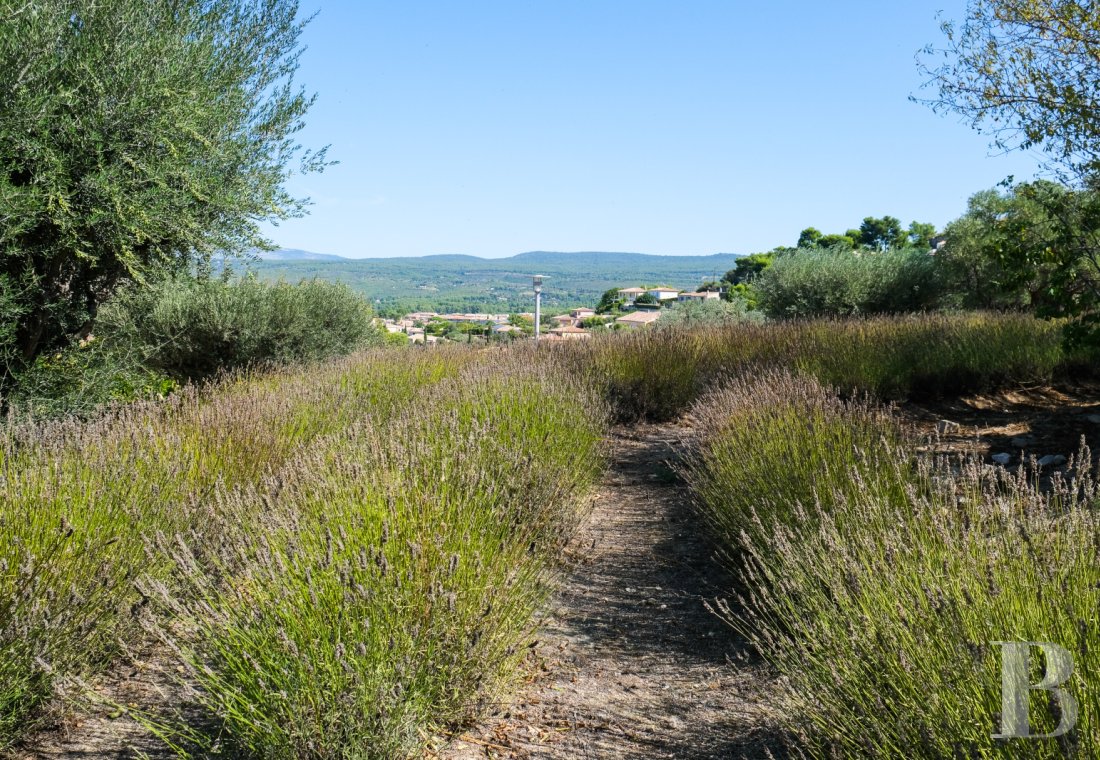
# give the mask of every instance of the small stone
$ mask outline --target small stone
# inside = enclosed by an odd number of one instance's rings
[[[1008,465],[1012,459],[1012,455],[1008,453],[998,453],[991,456],[992,462],[1002,465]]]
[[[937,432],[942,435],[943,434],[955,432],[959,431],[961,427],[959,423],[944,419],[940,420],[936,425]]]
[[[1100,414],[1090,414],[1085,418],[1090,422],[1096,424],[1100,424]]]
[[[1048,455],[1044,456],[1037,461],[1038,465],[1042,467],[1053,466],[1064,464],[1067,460],[1066,456],[1058,454],[1060,455]]]

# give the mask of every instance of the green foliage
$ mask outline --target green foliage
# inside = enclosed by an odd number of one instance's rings
[[[159,406],[129,408],[89,423],[5,428],[0,449],[0,567],[0,668],[0,750],[35,728],[40,706],[55,690],[110,664],[118,642],[132,648],[144,640],[143,628],[169,641],[188,682],[202,686],[196,699],[218,736],[179,724],[178,714],[135,715],[176,747],[191,746],[205,758],[213,741],[269,758],[406,756],[439,724],[463,719],[493,698],[529,642],[531,616],[551,586],[553,562],[579,519],[579,499],[601,468],[602,407],[590,392],[523,350],[490,356],[444,349],[413,353],[397,363],[389,352],[373,352],[310,368],[230,378],[199,393],[184,393]]]
[[[908,238],[898,219],[891,216],[885,216],[881,218],[866,217],[860,225],[859,243],[866,248],[882,251],[905,246]]]
[[[646,292],[636,297],[634,301],[634,305],[660,305],[660,302],[656,296],[651,293]]]
[[[401,347],[409,346],[409,338],[405,333],[385,331],[382,335],[383,343],[388,346]]]
[[[746,283],[730,284],[722,296],[722,300],[736,303],[741,302],[747,311],[755,311],[759,309],[759,295],[756,289],[750,284]]]
[[[858,237],[853,237],[849,234],[830,234],[822,236],[819,240],[817,247],[829,249],[834,248],[856,249],[858,246]]]
[[[607,314],[619,311],[625,302],[625,299],[619,293],[620,288],[614,287],[604,292],[594,310],[599,314]]]
[[[8,277],[0,273],[0,367],[4,367],[0,376],[0,391],[6,386],[7,375],[12,371],[19,353],[17,340],[18,336],[18,326],[24,308]]]
[[[849,230],[843,234],[824,234],[812,226],[803,230],[794,249],[786,250],[827,249],[837,248],[854,249],[861,247],[877,250],[883,250],[906,247],[931,248],[930,242],[936,233],[934,225],[913,221],[907,231],[903,231],[900,220],[890,216],[880,218],[870,217],[865,218],[859,230]]]
[[[737,260],[735,266],[725,274],[724,281],[735,284],[748,284],[770,266],[774,257],[770,254],[760,253],[742,257]]]
[[[947,244],[940,254],[964,305],[1027,307],[1043,318],[1071,318],[1065,329],[1069,347],[1100,347],[1100,192],[1092,189],[1075,190],[1056,183],[1042,180],[1013,186],[1002,193],[990,190],[971,197],[966,215],[947,226]]]
[[[759,313],[750,311],[746,302],[740,299],[729,301],[715,299],[701,302],[690,301],[674,304],[662,317],[659,323],[661,327],[701,327],[734,324],[763,317]]]
[[[0,274],[8,278],[20,305],[16,338],[21,360],[28,363],[41,353],[57,349],[94,318],[99,304],[123,281],[142,281],[154,267],[179,267],[217,251],[242,251],[263,244],[260,222],[299,215],[305,206],[283,188],[293,159],[302,156],[301,171],[321,169],[323,154],[302,154],[294,136],[313,100],[294,84],[302,28],[296,0],[148,2],[144,0],[42,0],[31,3],[5,3],[0,10],[0,220]]]
[[[801,231],[795,248],[813,248],[819,246],[823,235],[820,231],[813,227],[809,227]]]
[[[1085,176],[1100,169],[1100,103],[1094,83],[1100,79],[1100,17],[1092,3],[1075,0],[969,0],[963,24],[945,22],[942,27],[946,40],[945,50],[926,48],[922,69],[937,94],[925,102],[938,112],[956,112],[975,127],[990,134],[995,146],[1003,150],[1042,148],[1056,167],[1075,176]]]
[[[1087,452],[1077,461],[1072,478],[1043,486],[1038,474],[989,467],[978,459],[932,460],[903,438],[887,411],[864,404],[842,403],[815,384],[797,380],[766,378],[761,382],[743,380],[697,405],[703,459],[688,470],[706,515],[729,554],[737,556],[744,608],[720,611],[780,673],[789,702],[789,728],[807,757],[1011,757],[1049,758],[1094,756],[1100,740],[1100,686],[1087,677],[1099,664],[1094,645],[1100,630],[1095,611],[1100,572],[1092,554],[1100,530],[1097,484],[1091,476]],[[1076,730],[1065,740],[1003,742],[992,737],[1001,707],[1001,660],[997,641],[1054,641],[1071,651],[1076,672],[1068,688],[1081,708]],[[1045,699],[1029,709],[1033,733],[1053,731],[1059,718]],[[1058,589],[1056,605],[1048,599],[1052,583]]]
[[[177,389],[177,382],[162,372],[150,368],[144,364],[142,354],[129,347],[108,346],[94,336],[80,343],[51,354],[42,355],[15,377],[10,394],[5,400],[10,411],[22,417],[55,418],[71,415],[88,417],[108,406],[145,399],[162,398]]]
[[[806,374],[847,394],[870,394],[889,399],[944,396],[986,390],[1006,384],[1049,382],[1056,372],[1071,368],[1072,357],[1063,352],[1058,326],[1021,314],[931,314],[918,316],[816,321],[748,322],[695,329],[671,328],[630,331],[564,346],[557,355],[567,362],[572,374],[588,378],[611,403],[616,416],[623,421],[665,421],[684,411],[706,388],[735,373],[777,370]]]
[[[932,240],[937,234],[935,226],[929,223],[922,223],[914,221],[909,225],[907,240],[907,244],[912,247],[925,250],[929,250],[932,246]]]
[[[124,349],[141,355],[145,366],[178,379],[201,380],[223,371],[265,363],[316,361],[383,342],[380,332],[373,324],[369,305],[344,285],[314,280],[293,285],[286,283],[268,284],[249,278],[234,282],[176,277],[145,287],[127,288],[102,309],[95,327],[101,340],[115,351]]]
[[[1011,213],[1032,222],[1041,222],[1042,215],[1039,210],[1015,197],[1012,191],[1002,193],[993,189],[977,193],[969,199],[966,213],[946,226],[945,233],[946,243],[936,254],[947,282],[952,304],[959,307],[987,309],[1024,308],[1030,304],[1030,294],[1025,283],[1018,282],[1018,277],[1008,272],[1001,262],[1001,254],[1010,243],[1006,227],[1000,223],[1004,215]]]
[[[754,284],[762,310],[771,317],[810,317],[909,312],[934,309],[939,303],[943,290],[937,267],[937,259],[918,249],[854,252],[840,247],[839,249],[801,251],[776,257],[772,264]]]

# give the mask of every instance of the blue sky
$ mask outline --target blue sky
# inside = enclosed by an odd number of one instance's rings
[[[962,18],[965,0],[764,2],[508,0],[493,2],[303,0],[303,11],[320,11],[306,32],[300,80],[320,97],[300,137],[305,146],[331,145],[330,157],[341,162],[322,174],[293,178],[289,188],[314,200],[310,215],[267,230],[277,245],[356,257],[462,253],[494,258],[529,250],[604,250],[671,254],[750,253],[794,242],[803,226],[840,233],[871,214],[944,224],[962,213],[968,196],[1011,175],[1024,179],[1038,172],[1035,155],[991,155],[987,140],[954,117],[942,117],[907,99],[922,85],[913,57],[924,44],[940,41],[937,17]]]

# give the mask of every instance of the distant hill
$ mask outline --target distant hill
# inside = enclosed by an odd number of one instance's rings
[[[279,249],[272,251],[257,251],[256,254],[261,260],[268,261],[343,261],[348,260],[341,256],[330,254],[325,254],[296,249]]]
[[[545,275],[543,303],[548,310],[595,304],[602,293],[610,288],[661,284],[689,290],[707,280],[718,279],[733,266],[739,255],[724,253],[701,256],[666,256],[621,252],[561,252],[533,251],[495,260],[455,253],[420,257],[355,259],[297,251],[278,251],[250,265],[262,278],[295,280],[314,277],[346,283],[375,302],[379,311],[388,313],[424,309],[464,311],[528,311],[532,305],[531,275]]]

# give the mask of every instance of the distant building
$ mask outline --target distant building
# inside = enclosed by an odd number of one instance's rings
[[[549,331],[551,335],[555,335],[563,339],[584,339],[590,337],[590,333],[580,328],[573,326],[564,326],[562,327],[553,328]]]
[[[467,314],[451,313],[449,314],[438,315],[438,319],[453,323],[505,324],[510,320],[508,314],[493,314],[473,313]]]
[[[581,320],[594,316],[596,313],[594,309],[583,307],[571,310],[571,315],[574,319]]]
[[[720,293],[715,291],[701,291],[699,292],[690,292],[680,293],[677,297],[678,302],[698,301],[699,302],[711,300],[720,300]]]
[[[616,323],[630,328],[646,326],[655,322],[661,317],[662,312],[658,310],[648,311],[638,311],[622,316],[615,320]]]
[[[647,292],[646,289],[634,287],[635,288],[625,288],[618,291],[619,295],[628,303],[633,303],[637,297]]]
[[[659,301],[671,300],[677,298],[679,291],[673,288],[659,287],[648,289],[646,292],[655,297]]]
[[[572,315],[563,314],[552,317],[550,320],[560,326],[574,326],[576,321]]]

